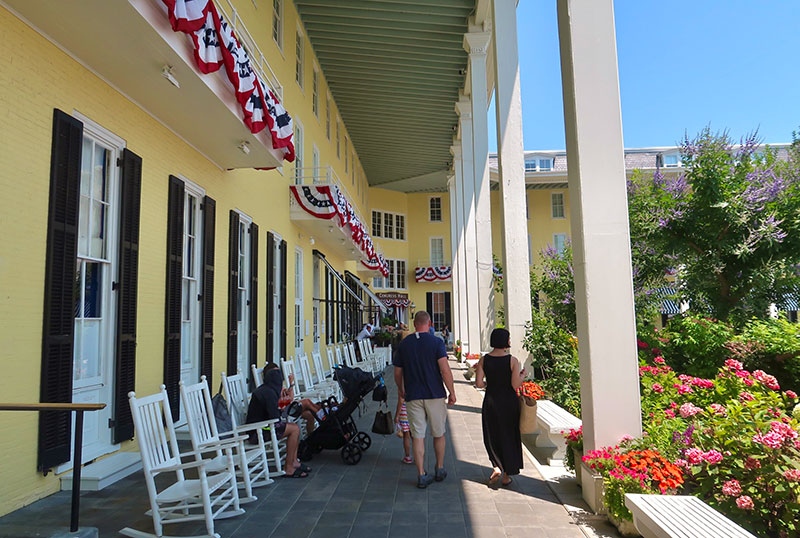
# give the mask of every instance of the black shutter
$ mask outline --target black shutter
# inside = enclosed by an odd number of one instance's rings
[[[181,357],[182,293],[184,205],[185,185],[183,181],[174,176],[169,176],[166,260],[165,336],[164,359],[164,380],[174,422],[180,418],[179,385],[181,370]]]
[[[431,316],[431,320],[433,317],[433,293],[431,292],[426,292],[426,309],[427,313]]]
[[[205,196],[203,202],[203,242],[202,253],[203,265],[201,303],[202,321],[201,348],[201,376],[205,375],[210,384],[213,377],[213,327],[214,293],[215,240],[215,220],[216,204],[214,199]]]
[[[281,266],[280,312],[280,351],[282,359],[287,359],[287,353],[287,291],[287,244],[285,240],[281,240],[280,246]]]
[[[444,292],[445,323],[445,324],[449,329],[450,332],[452,332],[451,307],[451,292]]]
[[[44,290],[42,350],[42,363],[40,383],[40,401],[44,403],[63,403],[72,401],[73,357],[77,243],[79,218],[79,201],[83,123],[55,108],[54,114],[51,156],[50,186],[46,243],[46,260]],[[39,412],[38,455],[38,470],[45,471],[70,459],[71,424],[70,412]]]
[[[255,223],[251,223],[250,230],[250,254],[251,258],[250,269],[250,287],[249,294],[250,298],[249,302],[250,310],[250,347],[249,352],[251,365],[257,364],[257,354],[258,324],[257,320],[258,288],[258,227]],[[246,377],[250,378],[251,374],[249,371]]]
[[[120,219],[119,270],[117,308],[116,355],[114,391],[112,441],[116,444],[134,437],[134,427],[127,394],[135,389],[136,341],[138,271],[142,158],[125,148],[122,157]]]
[[[238,267],[239,245],[239,215],[231,209],[229,223],[229,263],[228,296],[228,334],[227,357],[227,373],[234,375],[238,370],[238,290]]]
[[[266,304],[266,316],[267,320],[266,337],[266,363],[273,362],[274,356],[274,309],[273,298],[275,290],[274,249],[274,234],[268,231],[266,245],[267,281]]]

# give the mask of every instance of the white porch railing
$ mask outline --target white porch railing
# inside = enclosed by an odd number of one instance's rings
[[[249,56],[254,70],[261,80],[269,84],[270,88],[274,91],[279,100],[283,102],[283,88],[277,76],[267,61],[262,51],[258,46],[239,15],[235,7],[230,0],[213,0],[219,11],[231,25],[234,34],[238,39],[242,46],[246,49]],[[228,10],[223,6],[223,3],[227,4]]]
[[[422,259],[418,259],[415,267],[442,267],[451,266],[452,262],[448,259],[440,260]]]
[[[364,219],[358,207],[361,202],[360,198],[352,196],[345,184],[338,176],[332,166],[309,167],[294,167],[294,183],[297,185],[333,185],[337,187],[342,191],[354,210],[358,218],[369,228],[370,226],[370,221]]]

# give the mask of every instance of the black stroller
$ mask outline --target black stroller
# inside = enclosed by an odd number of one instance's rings
[[[298,457],[304,461],[309,461],[314,454],[320,453],[323,449],[332,450],[341,450],[341,457],[346,464],[355,465],[361,460],[363,454],[371,445],[371,437],[365,432],[360,432],[352,416],[363,400],[377,387],[383,385],[383,376],[374,376],[357,368],[341,367],[335,369],[334,378],[341,386],[344,402],[337,402],[333,397],[320,403],[324,412],[324,418],[318,422],[317,428],[305,439],[301,441],[298,450]]]

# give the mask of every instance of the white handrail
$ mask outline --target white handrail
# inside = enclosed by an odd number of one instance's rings
[[[237,11],[231,0],[226,1],[233,15],[228,17],[228,13],[223,8],[221,0],[213,0],[221,14],[227,19],[240,43],[247,51],[254,69],[256,73],[262,81],[268,83],[279,99],[283,101],[283,88],[277,76],[266,59],[263,53],[256,43]]]
[[[446,259],[441,261],[441,262],[434,265],[430,259],[418,259],[416,267],[439,267],[452,266],[451,261]],[[439,261],[441,260],[436,260]]]

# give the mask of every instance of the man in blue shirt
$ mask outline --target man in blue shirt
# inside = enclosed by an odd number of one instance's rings
[[[447,405],[453,405],[456,401],[453,379],[447,358],[444,342],[430,333],[431,317],[426,311],[419,311],[413,319],[416,332],[406,337],[399,345],[393,362],[399,397],[405,400],[413,446],[414,457],[419,476],[418,487],[425,488],[435,480],[440,481],[444,480],[447,474],[443,464],[446,442],[444,438],[447,414]],[[424,456],[426,428],[429,421],[433,438],[436,461],[435,473],[433,477],[424,470]],[[446,385],[449,398],[445,392]]]

